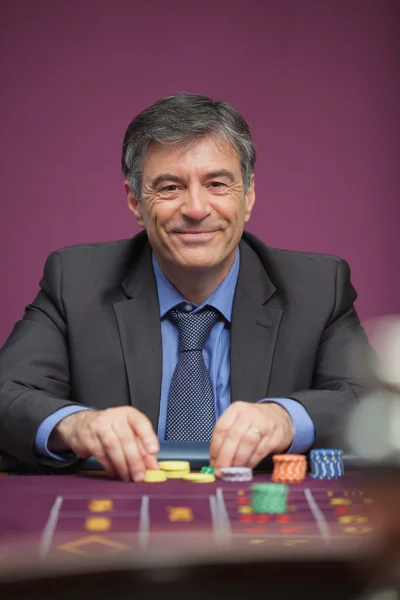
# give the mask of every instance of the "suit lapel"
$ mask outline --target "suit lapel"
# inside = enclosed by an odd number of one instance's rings
[[[260,259],[247,243],[241,241],[240,246],[240,270],[233,303],[231,337],[231,395],[232,401],[241,400],[256,402],[266,396],[268,388],[278,331],[283,311],[276,308],[271,308],[267,305],[268,301],[276,291],[263,266]]]
[[[140,411],[146,414],[150,420],[155,431],[157,431],[161,388],[162,351],[160,315],[156,282],[151,263],[151,246],[147,244],[137,262],[122,283],[123,290],[129,298],[114,305],[125,363],[132,405]]]
[[[268,306],[268,302],[276,290],[256,252],[243,240],[240,244],[241,265],[233,305],[231,335],[231,401],[242,400],[255,402],[266,396],[270,377],[274,352],[283,310]],[[155,430],[157,431],[161,390],[162,362],[162,351],[161,328],[157,288],[151,262],[151,246],[147,243],[142,247],[140,256],[121,285],[128,299],[114,304],[124,358],[132,406],[148,416]]]

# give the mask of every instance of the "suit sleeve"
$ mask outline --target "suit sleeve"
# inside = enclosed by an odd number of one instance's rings
[[[56,411],[69,405],[76,406],[76,402],[71,402],[71,394],[66,320],[62,302],[62,277],[59,254],[55,252],[50,255],[46,262],[43,277],[40,283],[40,291],[33,303],[27,306],[23,317],[15,326],[10,336],[0,352],[0,450],[29,463],[37,463],[38,459],[35,453],[35,437],[41,422]]]
[[[312,389],[294,392],[289,396],[302,404],[312,419],[315,429],[314,447],[328,447],[332,444],[338,444],[344,440],[344,435],[349,413],[366,391],[366,382],[363,378],[361,364],[371,363],[372,351],[365,333],[361,325],[354,306],[357,294],[350,280],[350,268],[345,261],[339,259],[336,276],[336,288],[334,309],[322,335],[315,361],[314,375]]]

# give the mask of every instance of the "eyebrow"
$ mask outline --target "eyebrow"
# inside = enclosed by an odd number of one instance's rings
[[[165,174],[161,174],[152,180],[151,185],[152,188],[156,188],[162,183],[169,181],[171,182],[182,183],[182,179],[178,176],[166,173]]]
[[[233,183],[235,180],[233,173],[226,169],[219,169],[205,173],[203,179],[208,180],[206,179],[224,178]],[[159,175],[152,180],[151,184],[152,188],[156,188],[162,183],[166,182],[183,183],[183,179],[175,175],[167,173]]]
[[[226,169],[218,169],[220,170],[216,170],[206,173],[205,178],[206,179],[224,178],[231,182],[232,184],[235,180],[235,175],[230,171]]]

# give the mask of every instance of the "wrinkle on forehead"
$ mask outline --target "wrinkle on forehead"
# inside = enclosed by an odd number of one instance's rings
[[[228,156],[232,154],[232,151],[239,159],[239,154],[236,148],[228,141],[219,135],[213,134],[215,135],[207,135],[190,139],[186,141],[174,144],[165,144],[153,141],[148,146],[148,150],[156,149],[158,147],[171,148],[171,150],[181,150],[177,155],[178,158],[182,158],[189,152],[194,150],[197,146],[199,147],[208,142],[212,142],[219,152]]]

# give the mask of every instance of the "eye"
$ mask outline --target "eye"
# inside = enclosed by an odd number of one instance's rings
[[[210,187],[215,188],[226,187],[226,184],[217,181],[213,181],[208,184]]]
[[[178,187],[177,185],[173,184],[166,186],[161,189],[160,191],[163,193],[165,193],[177,191]]]

